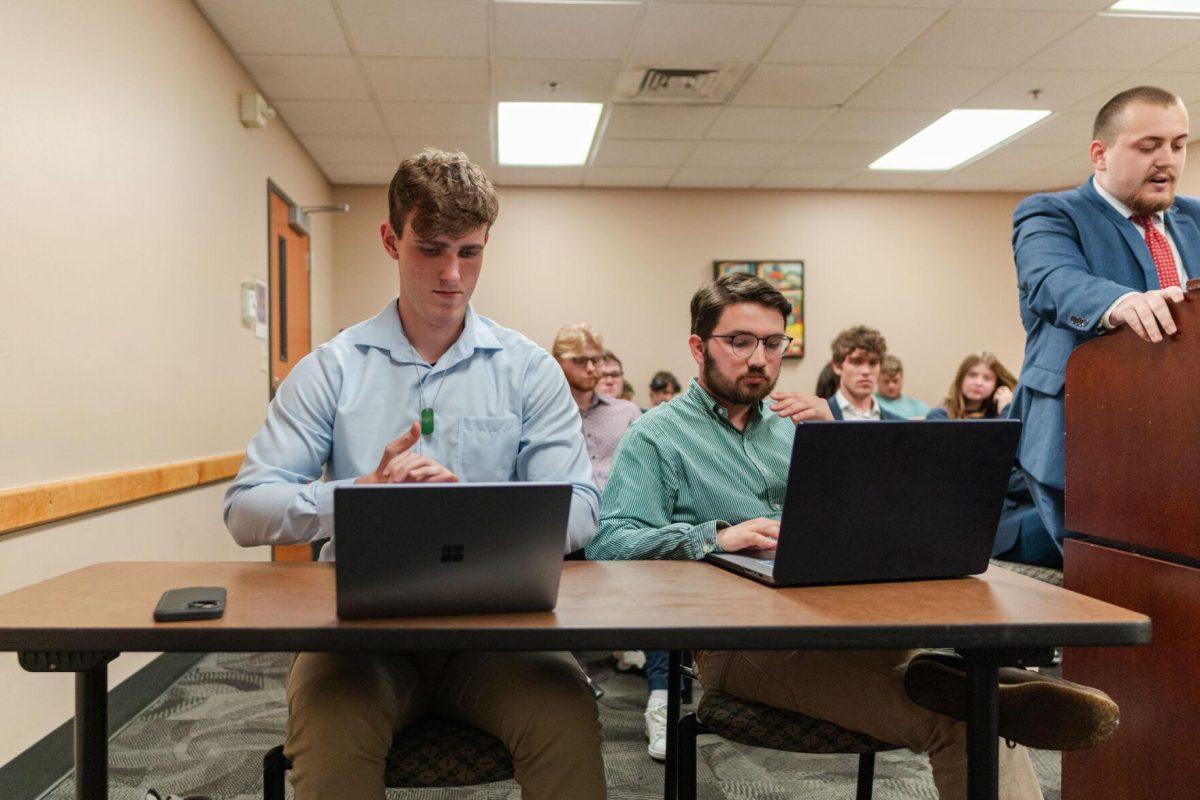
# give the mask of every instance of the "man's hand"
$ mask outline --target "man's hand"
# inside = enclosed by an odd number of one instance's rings
[[[775,550],[780,529],[780,521],[763,518],[757,518],[717,531],[716,544],[725,552],[736,552],[746,550]]]
[[[417,442],[421,434],[419,423],[415,421],[409,430],[386,446],[378,466],[374,472],[357,478],[355,484],[406,483],[449,483],[458,482],[458,477],[431,458],[419,455],[411,451],[412,446]]]
[[[1178,285],[1164,289],[1158,289],[1128,296],[1115,307],[1109,317],[1110,324],[1115,328],[1125,323],[1144,341],[1155,343],[1162,342],[1164,334],[1171,337],[1177,331],[1168,300],[1178,304],[1185,301],[1184,291]]]
[[[834,420],[833,415],[827,401],[819,397],[795,392],[777,391],[770,394],[770,399],[776,402],[769,408],[782,418],[786,418],[798,423],[803,421],[816,420]]]
[[[1001,385],[996,388],[993,394],[993,398],[995,402],[998,413],[1002,413],[1011,404],[1013,397],[1013,392],[1009,387]]]

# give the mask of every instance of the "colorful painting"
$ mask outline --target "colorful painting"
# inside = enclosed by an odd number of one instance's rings
[[[804,262],[799,260],[757,261],[714,261],[714,278],[733,271],[757,275],[779,290],[792,305],[792,313],[788,316],[786,334],[794,339],[784,354],[784,358],[803,358],[804,351]]]

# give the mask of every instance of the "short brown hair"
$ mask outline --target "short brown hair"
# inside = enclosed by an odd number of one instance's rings
[[[881,361],[881,374],[891,376],[897,375],[903,373],[903,368],[902,363],[899,358],[891,354],[886,354]]]
[[[1005,386],[1011,390],[1016,388],[1017,379],[998,359],[993,353],[984,351],[969,355],[961,362],[944,403],[948,416],[952,419],[963,419],[969,416],[966,410],[966,402],[961,389],[964,378],[970,369],[979,364],[983,364],[996,375],[996,387]],[[997,416],[998,410],[994,395],[985,400],[982,407],[976,416],[991,417]]]
[[[856,350],[860,349],[883,358],[886,354],[887,348],[886,340],[878,330],[860,325],[841,331],[831,344],[832,354],[832,363],[840,364]]]
[[[498,201],[494,187],[484,171],[460,152],[451,153],[427,147],[423,152],[402,161],[391,181],[388,189],[389,221],[396,236],[401,238],[404,225],[411,215],[412,230],[424,238],[448,235],[456,238],[482,226],[490,229],[498,215]]]
[[[1093,129],[1093,140],[1099,140],[1109,144],[1113,141],[1116,131],[1116,119],[1131,104],[1140,102],[1145,104],[1166,107],[1182,103],[1179,97],[1171,92],[1154,86],[1138,86],[1120,92],[1104,104],[1095,118]]]
[[[784,295],[763,279],[747,273],[728,273],[701,286],[691,299],[691,333],[703,337],[711,335],[725,308],[740,303],[755,303],[779,311],[785,323],[792,310],[791,304]]]

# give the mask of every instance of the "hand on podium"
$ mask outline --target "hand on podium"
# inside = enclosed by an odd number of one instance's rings
[[[1161,342],[1165,336],[1172,336],[1177,330],[1168,301],[1179,303],[1185,302],[1184,291],[1178,286],[1172,286],[1165,289],[1150,290],[1142,293],[1134,293],[1127,296],[1116,305],[1109,317],[1110,324],[1115,327],[1125,324],[1144,341],[1155,343]]]

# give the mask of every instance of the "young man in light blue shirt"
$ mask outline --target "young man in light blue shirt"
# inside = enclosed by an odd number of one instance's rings
[[[596,531],[599,503],[577,411],[562,372],[547,352],[525,337],[476,314],[468,303],[482,268],[483,252],[499,206],[488,177],[463,155],[429,150],[402,162],[389,188],[389,219],[380,225],[383,248],[398,265],[400,294],[375,317],[351,327],[301,360],[282,384],[225,500],[225,520],[236,541],[244,545],[305,543],[328,537],[321,559],[333,560],[336,546],[331,503],[335,486],[356,483],[515,481],[571,481],[574,490],[564,554],[587,545]],[[384,654],[301,653],[294,660],[288,679],[289,716],[285,754],[294,762],[292,780],[297,800],[351,797],[384,800],[384,763],[394,732],[429,713],[465,721],[498,737],[513,754],[515,774],[526,800],[605,797],[597,707],[585,677],[569,653],[460,653]]]

